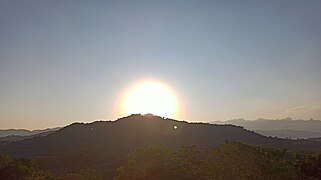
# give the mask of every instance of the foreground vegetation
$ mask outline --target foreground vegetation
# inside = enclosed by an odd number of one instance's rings
[[[6,154],[0,155],[0,179],[69,179],[67,180],[76,179],[82,180],[89,179],[110,179],[113,175],[116,180],[137,179],[234,179],[321,179],[321,152],[290,152],[285,149],[280,149],[250,146],[239,142],[226,142],[212,149],[204,150],[198,150],[196,146],[192,146],[182,147],[174,151],[161,146],[157,146],[141,149],[137,149],[131,152],[126,163],[119,167],[116,174],[113,174],[113,170],[97,170],[89,167],[78,171],[59,175],[40,169],[36,164],[29,160],[25,159],[14,158]]]

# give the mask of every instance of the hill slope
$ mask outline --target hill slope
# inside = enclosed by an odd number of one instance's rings
[[[321,137],[321,120],[294,120],[290,118],[275,120],[263,119],[251,120],[237,119],[225,121],[214,121],[210,123],[217,124],[229,124],[243,127],[246,129],[254,131],[264,135],[280,137],[281,138],[285,138],[285,137],[294,139],[299,138],[308,138]]]
[[[101,167],[118,165],[125,160],[129,152],[136,148],[157,145],[162,145],[174,149],[182,146],[195,145],[200,148],[210,148],[222,143],[226,140],[240,141],[248,144],[273,147],[303,149],[321,148],[321,142],[302,140],[299,141],[274,138],[269,138],[233,125],[218,125],[199,123],[190,123],[153,116],[131,115],[131,116],[119,119],[115,121],[99,121],[87,124],[79,123],[75,123],[70,125],[44,137],[37,137],[7,144],[0,146],[0,152],[9,152],[15,155],[26,157],[32,157],[36,159],[48,168],[77,168],[89,166]],[[172,128],[177,125],[177,129]]]
[[[45,131],[38,133],[30,135],[20,136],[22,135],[11,135],[3,137],[0,137],[0,142],[1,144],[8,143],[14,141],[20,141],[22,140],[31,138],[36,137],[47,136],[47,135],[52,133],[56,131],[56,130],[51,129],[53,130]]]
[[[10,129],[0,130],[0,137],[15,136],[32,136],[37,134],[49,132],[53,132],[59,130],[60,128],[58,127],[56,128],[51,128],[40,130],[32,130],[34,131],[23,129]]]

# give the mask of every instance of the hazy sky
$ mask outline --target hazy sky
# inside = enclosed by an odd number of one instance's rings
[[[223,120],[234,118],[254,119],[259,118],[283,118],[287,117],[308,119],[310,118],[321,119],[321,1],[317,0],[233,1],[171,0],[167,1],[137,0],[120,1],[40,0],[0,0],[0,129],[11,128],[26,128],[33,129],[66,125],[75,121],[88,122],[98,119],[115,119],[119,117],[119,100],[128,87],[135,82],[146,79],[154,79],[165,83],[176,92],[180,100],[181,112],[179,118],[189,121],[200,121]]]

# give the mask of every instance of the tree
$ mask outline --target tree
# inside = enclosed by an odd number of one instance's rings
[[[297,156],[297,161],[296,166],[299,174],[302,179],[321,179],[321,153],[315,153],[309,152],[311,153],[298,153]]]
[[[49,180],[54,178],[52,174],[50,172],[41,170],[31,161],[27,159],[17,159],[13,158],[9,155],[5,154],[1,155],[0,156],[0,179],[13,180],[18,180],[22,179],[31,180]]]
[[[298,177],[296,173],[294,163],[295,157],[284,149],[282,150],[271,148],[266,148],[256,147],[237,142],[226,142],[206,152],[202,152],[196,149],[196,146],[184,146],[173,152],[167,149],[159,147],[155,147],[137,150],[130,154],[129,158],[126,164],[121,167],[118,172],[118,175],[115,179],[194,179],[268,179],[297,179]]]
[[[118,175],[114,178],[117,180],[132,179],[136,179],[140,180],[147,179],[153,180],[154,179],[165,179],[168,174],[169,166],[170,161],[173,155],[171,151],[167,149],[162,147],[157,146],[153,147],[144,149],[139,149],[134,151],[129,155],[128,162],[124,165],[119,168]]]

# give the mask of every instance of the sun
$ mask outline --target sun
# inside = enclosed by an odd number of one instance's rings
[[[178,102],[176,97],[172,91],[165,85],[161,83],[154,81],[145,81],[137,84],[130,88],[123,98],[122,105],[122,110],[123,114],[127,115],[134,114],[145,114],[150,113],[156,115],[165,117],[174,118],[177,116],[179,108],[178,107]]]

